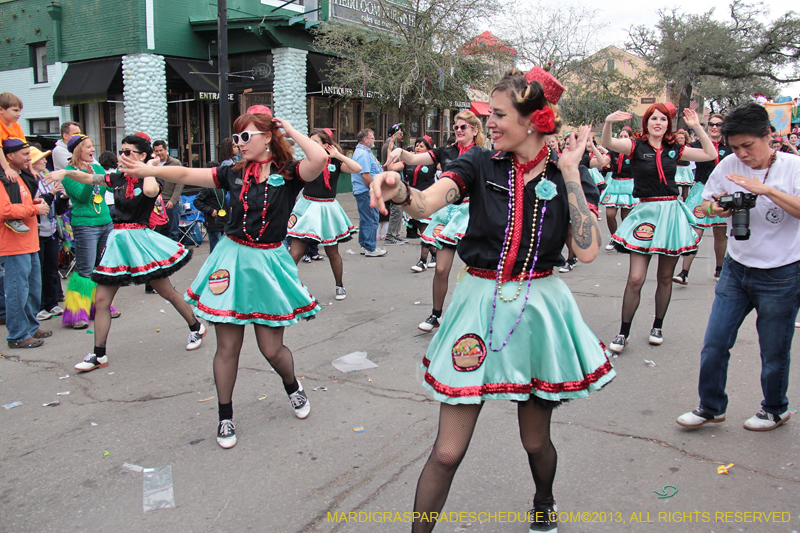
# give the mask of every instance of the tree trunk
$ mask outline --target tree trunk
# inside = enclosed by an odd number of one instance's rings
[[[683,118],[683,109],[689,108],[693,90],[693,87],[691,83],[687,83],[682,88],[679,97],[679,103],[677,107],[677,121],[675,121],[678,129],[682,129],[689,130]]]

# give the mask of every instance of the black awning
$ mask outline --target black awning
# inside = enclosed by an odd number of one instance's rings
[[[74,63],[70,63],[56,90],[53,95],[53,104],[59,106],[74,105],[97,102],[102,102],[108,100],[108,93],[109,87],[119,71],[121,64],[121,57],[111,58]]]
[[[219,76],[215,72],[217,69],[206,61],[166,57],[166,62],[195,93],[216,93],[219,91]]]
[[[335,59],[332,57],[309,52],[307,56],[307,91],[310,93],[318,93],[322,91],[324,86],[331,86],[328,75],[329,62]]]

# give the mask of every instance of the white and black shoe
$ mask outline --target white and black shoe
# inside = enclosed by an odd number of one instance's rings
[[[310,403],[305,393],[301,383],[297,381],[299,388],[297,391],[289,395],[289,399],[298,419],[305,419],[310,413]]]
[[[82,362],[79,363],[74,366],[75,369],[82,372],[86,372],[94,370],[98,368],[102,368],[108,366],[108,360],[107,356],[98,357],[93,353],[87,355]]]
[[[429,261],[428,260],[427,267],[430,268],[435,268],[437,264],[436,256],[434,253]]]
[[[679,284],[683,285],[687,285],[688,283],[687,279],[688,277],[688,271],[684,270],[683,269],[680,273],[673,277],[672,281]]]
[[[227,419],[219,422],[217,437],[217,441],[220,447],[225,449],[229,449],[235,446],[237,442],[237,438],[235,434],[235,426],[231,419]]]
[[[422,260],[419,260],[416,264],[411,267],[410,267],[412,271],[417,272],[422,272],[426,271],[428,267],[427,267],[426,263]]]
[[[682,415],[676,419],[676,422],[683,427],[692,428],[697,428],[709,423],[716,423],[723,422],[726,418],[724,413],[719,415],[713,415],[704,410],[702,407],[698,407],[696,410]]]
[[[660,345],[663,343],[663,339],[662,328],[652,328],[649,337],[649,344],[654,345]]]
[[[425,332],[431,332],[435,328],[440,326],[439,318],[435,315],[432,314],[424,321],[418,325],[418,329],[419,329]]]
[[[611,251],[615,249],[615,243],[612,239],[605,247],[606,250]]]
[[[558,516],[556,504],[554,500],[551,504],[537,504],[535,501],[533,507],[529,512],[531,520],[529,530],[530,533],[557,533],[557,528]]]
[[[336,286],[335,289],[335,300],[340,301],[346,299],[346,292],[345,288],[340,286]]]
[[[200,322],[200,329],[197,331],[191,331],[188,337],[186,349],[188,351],[192,351],[198,349],[202,345],[203,339],[207,332],[207,328]]]
[[[616,354],[620,354],[626,346],[628,342],[625,335],[618,334],[610,344],[609,343],[608,349]]]
[[[788,410],[779,415],[768,413],[761,409],[758,413],[744,422],[744,428],[753,431],[768,431],[774,429],[788,421],[790,418],[791,414]]]
[[[561,273],[566,273],[570,272],[577,266],[578,262],[577,257],[574,258],[570,260],[567,260],[566,264],[559,269],[560,274]]]

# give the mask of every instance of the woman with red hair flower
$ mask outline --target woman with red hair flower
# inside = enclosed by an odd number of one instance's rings
[[[621,330],[609,346],[610,351],[620,354],[628,342],[632,321],[640,301],[640,295],[652,255],[658,255],[657,286],[655,301],[655,319],[649,337],[649,344],[659,345],[663,342],[662,325],[671,298],[672,278],[679,256],[696,250],[700,239],[692,228],[697,225],[694,216],[678,198],[678,187],[675,180],[679,161],[707,161],[717,157],[712,142],[701,128],[697,114],[692,109],[684,109],[685,123],[696,131],[704,149],[692,148],[681,145],[672,129],[674,110],[672,104],[657,103],[649,106],[642,119],[642,131],[634,133],[631,139],[612,138],[612,124],[631,119],[631,113],[617,111],[606,118],[602,134],[602,144],[615,152],[626,154],[630,160],[634,184],[633,195],[641,201],[611,236],[618,250],[630,254],[630,268],[623,299]]]

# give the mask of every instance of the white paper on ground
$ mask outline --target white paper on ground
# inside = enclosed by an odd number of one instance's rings
[[[175,508],[172,474],[171,466],[148,468],[143,469],[143,511],[146,512],[157,509]]]
[[[332,362],[334,367],[341,372],[347,372],[375,368],[379,366],[367,358],[367,352],[353,352],[337,359]]]

